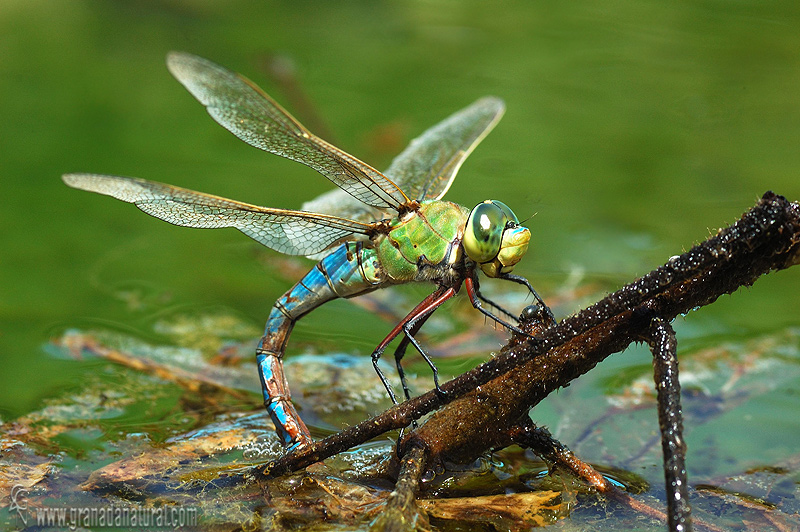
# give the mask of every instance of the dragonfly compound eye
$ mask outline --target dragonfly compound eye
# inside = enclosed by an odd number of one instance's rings
[[[463,240],[464,248],[469,258],[480,264],[493,260],[500,252],[503,234],[506,224],[510,221],[505,211],[512,212],[503,204],[504,209],[494,202],[488,200],[473,208],[467,221]]]
[[[504,203],[497,200],[490,200],[492,204],[493,204],[500,208],[506,216],[508,221],[513,223],[514,225],[518,225],[519,223],[518,219],[512,210]]]
[[[519,225],[517,217],[510,208],[501,202],[494,200],[487,200],[474,208],[471,212],[467,222],[463,241],[464,249],[469,258],[478,263],[483,272],[490,277],[494,277],[511,272],[527,250],[530,238],[530,231],[526,228]]]

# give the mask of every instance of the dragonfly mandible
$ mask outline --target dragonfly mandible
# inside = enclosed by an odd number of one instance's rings
[[[488,276],[520,283],[546,308],[528,280],[510,273],[528,249],[530,232],[502,201],[487,200],[470,209],[442,200],[465,159],[501,118],[505,107],[501,99],[485,96],[426,131],[397,156],[384,174],[312,134],[260,88],[247,79],[205,59],[190,54],[173,52],[167,56],[168,69],[206,108],[212,118],[247,144],[310,166],[339,187],[304,205],[303,211],[262,207],[143,179],[81,173],[63,175],[64,182],[72,187],[107,195],[132,204],[148,214],[176,225],[201,228],[233,227],[266,246],[285,254],[312,256],[327,253],[308,274],[275,302],[255,351],[265,404],[285,449],[291,450],[312,442],[311,434],[292,404],[289,386],[284,374],[282,360],[291,331],[297,320],[329,300],[358,296],[374,290],[413,281],[430,281],[437,288],[398,323],[372,353],[373,365],[393,401],[397,401],[392,388],[378,366],[378,360],[390,342],[403,333],[394,356],[407,399],[409,394],[400,362],[410,341],[433,369],[435,386],[439,389],[436,367],[414,336],[431,313],[465,286],[473,307],[505,327],[518,331],[514,316],[486,298],[479,292],[478,269]],[[500,310],[507,318],[498,317],[484,307],[482,302]]]

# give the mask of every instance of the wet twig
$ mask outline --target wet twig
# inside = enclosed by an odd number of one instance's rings
[[[685,466],[686,445],[683,438],[682,413],[680,402],[680,385],[678,379],[677,343],[674,330],[668,322],[659,317],[653,319],[646,339],[650,346],[654,356],[654,376],[658,399],[658,414],[662,440],[663,463],[666,485],[669,529],[674,530],[686,531],[691,529],[691,509],[689,504],[688,481]]]
[[[416,505],[415,497],[419,489],[420,480],[427,464],[427,458],[425,450],[419,447],[412,447],[406,452],[401,461],[400,472],[394,489],[389,496],[382,512],[371,525],[370,530],[376,532],[396,532],[413,531],[418,529],[420,515]]]

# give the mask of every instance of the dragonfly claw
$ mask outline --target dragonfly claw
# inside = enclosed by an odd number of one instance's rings
[[[436,393],[441,399],[445,399],[448,395],[446,391],[441,388],[438,383],[437,383],[434,389]]]

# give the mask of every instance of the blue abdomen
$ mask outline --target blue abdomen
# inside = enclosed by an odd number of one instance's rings
[[[294,286],[276,301],[267,321],[264,336],[259,346],[259,351],[268,351],[279,356],[283,354],[287,340],[295,321],[324,303],[333,299],[350,297],[368,292],[380,287],[383,282],[382,270],[373,249],[363,247],[363,242],[348,242],[338,247],[317,264]]]

